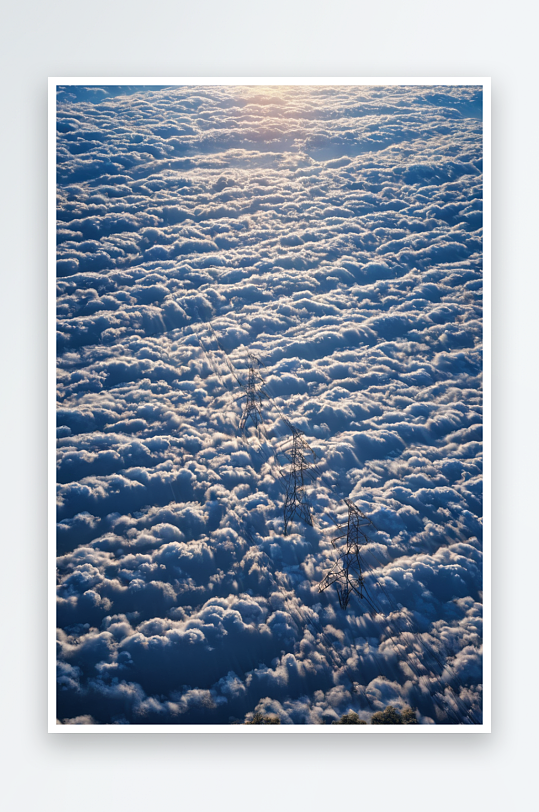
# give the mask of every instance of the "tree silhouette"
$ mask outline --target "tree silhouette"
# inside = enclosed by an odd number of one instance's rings
[[[255,712],[251,721],[246,722],[246,724],[259,724],[266,725],[270,724],[273,725],[277,724],[281,724],[279,717],[273,716],[264,715],[260,712]]]
[[[354,724],[364,725],[368,724],[364,721],[359,719],[358,713],[351,711],[348,713],[343,715],[339,721],[332,722],[332,724],[347,724],[345,725]]]
[[[402,714],[390,704],[382,711],[375,712],[371,719],[371,724],[375,725],[404,724],[418,724],[417,719],[413,710],[408,707],[403,709]]]

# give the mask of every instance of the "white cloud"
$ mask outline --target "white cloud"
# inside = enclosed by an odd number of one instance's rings
[[[278,714],[284,724],[328,723],[352,709],[364,719],[387,704],[417,706],[420,722],[465,720],[468,707],[479,717],[481,697],[481,142],[480,99],[476,88],[174,88],[106,95],[68,87],[58,98],[58,526],[59,720],[62,724],[240,722],[256,711]],[[353,499],[374,521],[364,553],[366,588],[384,615],[371,616],[364,603],[354,602],[344,614],[333,591],[317,593],[317,584],[335,559],[329,515],[345,521],[344,496]],[[282,412],[302,429],[319,458],[319,472],[309,485],[316,523],[283,536],[282,491],[275,451],[288,432]],[[264,435],[238,433],[242,390],[250,349],[265,363]]]

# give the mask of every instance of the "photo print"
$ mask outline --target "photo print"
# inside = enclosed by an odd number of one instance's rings
[[[483,550],[483,301],[489,270],[484,261],[484,160],[489,86],[484,80],[157,80],[51,80],[51,197],[54,293],[56,522],[50,553],[57,573],[52,622],[55,676],[52,724],[59,731],[146,731],[165,730],[381,732],[485,731],[488,720],[482,620],[485,583]]]

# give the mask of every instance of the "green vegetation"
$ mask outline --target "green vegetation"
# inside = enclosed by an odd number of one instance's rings
[[[253,716],[252,720],[245,723],[246,724],[252,724],[259,725],[257,724],[268,725],[273,725],[281,723],[279,717],[273,716],[264,715],[260,712],[256,712]]]
[[[339,721],[335,721],[331,724],[360,724],[365,725],[368,724],[364,721],[359,719],[358,713],[351,711],[348,713],[343,715]]]
[[[381,725],[390,724],[418,724],[414,711],[410,708],[404,708],[402,713],[390,705],[383,711],[376,712],[371,719],[371,724]]]
[[[403,709],[401,716],[402,718],[402,724],[419,724],[416,717],[415,712],[412,708],[407,707]]]
[[[390,705],[382,711],[379,711],[373,714],[370,721],[371,725],[414,724],[418,724],[414,710],[408,707],[404,708],[401,713],[394,707]],[[339,721],[335,721],[331,724],[367,724],[367,722],[360,720],[358,714],[351,710],[349,713],[343,715]]]
[[[358,714],[352,710],[345,714],[337,721],[333,721],[332,724],[337,725],[364,725],[368,724],[377,725],[391,725],[396,724],[401,725],[418,724],[415,712],[412,708],[406,707],[401,711],[397,710],[394,706],[389,705],[382,711],[375,712],[372,716],[369,723],[360,719]],[[246,721],[245,724],[260,725],[270,725],[281,724],[279,717],[274,715],[265,715],[257,710],[250,721]]]

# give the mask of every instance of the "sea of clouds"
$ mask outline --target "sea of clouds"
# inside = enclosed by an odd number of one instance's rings
[[[420,724],[477,723],[482,715],[482,122],[480,88],[466,86],[67,88],[58,91],[57,123],[58,557],[58,720],[63,724],[226,724],[248,721],[256,711],[278,715],[283,724],[324,724],[353,709],[364,720],[387,705],[415,707]],[[362,550],[365,584],[377,613],[357,597],[341,610],[335,586],[319,594],[318,585],[337,560],[335,523],[347,521],[346,497],[373,520]],[[284,536],[283,501],[290,433],[285,417],[302,431],[318,462],[306,489],[315,515],[312,528],[299,521]],[[263,431],[239,431],[250,351],[261,361]]]

